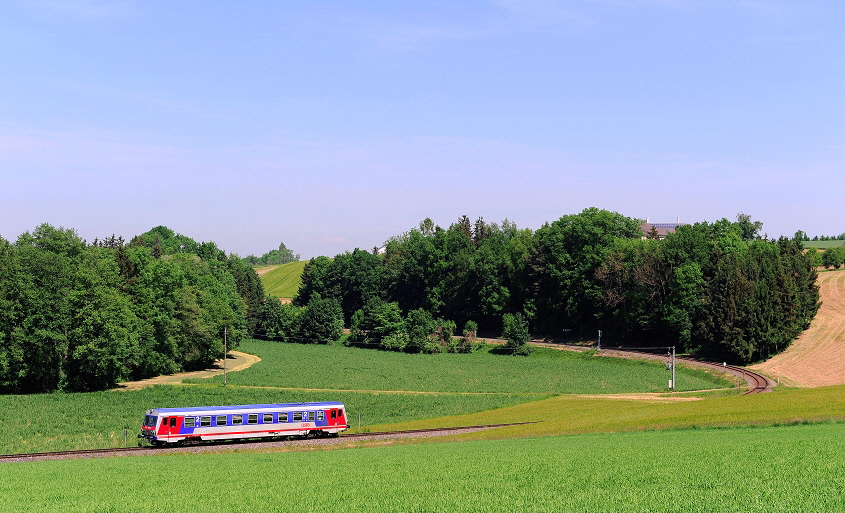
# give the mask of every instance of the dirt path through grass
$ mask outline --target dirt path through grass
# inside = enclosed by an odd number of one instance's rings
[[[158,376],[153,378],[137,381],[120,383],[116,390],[136,390],[142,388],[159,384],[180,384],[184,379],[191,378],[209,378],[223,373],[223,359],[216,361],[213,367],[205,370],[179,373],[171,375]],[[262,360],[257,356],[237,351],[229,351],[229,357],[226,361],[226,372],[236,372],[247,368]]]
[[[760,364],[749,366],[751,370],[763,373],[786,384],[807,387],[816,387],[845,384],[845,271],[820,272],[817,282],[820,288],[821,306],[809,329],[800,335],[786,351]]]

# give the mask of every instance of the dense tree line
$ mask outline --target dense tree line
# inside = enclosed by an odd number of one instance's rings
[[[231,348],[257,324],[264,293],[254,271],[236,256],[228,257],[212,243],[200,243],[160,226],[125,243],[122,238],[108,237],[88,244],[73,231],[44,224],[22,235],[13,243],[0,238],[0,391],[7,393],[96,390],[114,386],[118,381],[204,368],[223,355],[223,332],[226,327]]]
[[[294,254],[292,250],[288,249],[282,241],[277,250],[272,250],[259,257],[252,255],[247,256],[243,260],[250,265],[271,265],[284,264],[301,260],[299,254]]]
[[[318,257],[307,263],[296,304],[304,306],[314,297],[337,300],[345,325],[353,327],[353,339],[392,337],[387,345],[417,349],[421,346],[410,342],[414,328],[408,318],[450,319],[455,326],[472,322],[489,334],[503,334],[515,343],[526,338],[522,325],[536,334],[590,336],[602,328],[607,339],[630,345],[671,346],[741,363],[761,359],[785,348],[813,317],[819,305],[814,266],[797,239],[770,240],[758,234],[763,224],[739,213],[737,222],[724,221],[681,226],[663,240],[643,238],[640,221],[609,211],[591,208],[544,225],[534,232],[506,221],[501,224],[471,221],[465,215],[445,230],[426,219],[416,228],[389,240],[383,249],[368,252],[356,249],[330,258]],[[426,327],[428,341],[437,335]]]

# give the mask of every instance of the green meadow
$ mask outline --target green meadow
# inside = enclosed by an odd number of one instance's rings
[[[126,442],[133,445],[145,410],[156,407],[165,407],[337,400],[345,403],[355,431],[361,414],[361,428],[414,421],[445,422],[444,417],[494,411],[523,403],[533,403],[560,394],[596,394],[665,391],[668,374],[662,363],[607,358],[585,353],[540,349],[527,358],[487,353],[416,355],[333,346],[291,344],[248,340],[240,348],[263,357],[262,361],[240,372],[229,372],[225,388],[221,378],[190,380],[186,386],[163,385],[135,391],[110,391],[90,393],[0,396],[0,453],[15,453],[121,446]],[[689,390],[725,387],[733,394],[730,383],[702,371],[678,368],[678,387]],[[129,439],[123,437],[126,428]]]
[[[161,451],[132,457],[8,463],[0,489],[8,511],[129,512],[147,511],[178,512],[326,511],[340,507],[369,512],[402,512],[717,511],[815,512],[845,510],[845,386],[804,389],[777,388],[774,392],[744,396],[733,390],[651,394],[648,400],[607,394],[659,390],[667,372],[661,363],[610,359],[589,353],[539,350],[527,358],[481,353],[466,355],[413,355],[330,346],[301,345],[247,340],[242,347],[264,359],[247,370],[230,373],[225,388],[217,378],[181,385],[163,385],[140,390],[0,397],[0,452],[9,453],[123,445],[123,429],[128,429],[132,446],[144,409],[161,406],[340,400],[347,405],[354,433],[360,412],[365,432],[520,422],[524,424],[443,437],[370,442],[345,441],[337,445],[243,451],[236,445],[222,445],[212,453],[195,454]],[[698,379],[700,389],[731,385],[718,377],[684,368],[688,389]]]
[[[460,394],[416,395],[317,391],[297,391],[257,388],[213,386],[157,386],[134,391],[112,391],[70,394],[7,395],[0,398],[0,453],[7,454],[112,447],[123,447],[125,428],[128,432],[127,445],[135,446],[145,410],[156,407],[170,407],[270,403],[307,402],[337,400],[345,403],[351,422],[357,430],[359,413],[364,431],[374,424],[384,424],[483,411],[524,402],[533,398],[513,394],[475,395]]]
[[[338,509],[372,512],[548,512],[575,511],[604,512],[747,512],[824,512],[845,510],[845,424],[833,424],[595,434],[455,443],[408,444],[340,450],[244,453],[233,449],[217,454],[177,454],[136,457],[7,464],[0,489],[7,511],[48,512],[177,512],[332,511]]]
[[[307,261],[299,261],[280,265],[259,277],[266,294],[274,297],[285,298],[294,298],[296,295],[301,284],[301,276]]]
[[[827,249],[832,247],[836,247],[845,245],[845,240],[827,240],[825,241],[803,241],[802,244],[805,249],[812,247],[820,249]]]
[[[528,357],[494,354],[486,350],[468,354],[409,354],[330,345],[308,345],[250,340],[244,340],[239,349],[260,356],[263,361],[243,371],[228,374],[227,382],[234,385],[351,390],[362,390],[538,394],[602,394],[667,391],[670,375],[662,362],[602,357],[593,353],[538,348]],[[706,371],[678,366],[676,379],[678,391],[686,391],[731,387],[732,383]],[[222,384],[221,376],[209,381]],[[197,384],[208,380],[192,380]]]

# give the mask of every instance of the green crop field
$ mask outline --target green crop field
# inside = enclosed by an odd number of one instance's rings
[[[260,356],[265,360],[241,372],[229,374],[228,383],[237,385],[356,390],[391,390],[444,392],[574,394],[645,392],[662,392],[667,390],[669,374],[662,362],[609,358],[586,353],[539,348],[528,357],[492,354],[484,350],[470,354],[410,354],[335,346],[293,344],[252,340],[245,340],[240,344],[243,351]],[[704,371],[678,366],[677,385],[679,391],[731,387],[730,383]],[[222,376],[212,381],[222,383]]]
[[[815,247],[819,249],[825,249],[833,247],[845,245],[845,240],[828,240],[826,241],[803,241],[803,247],[806,249],[811,247]]]
[[[845,385],[812,389],[778,389],[771,393],[723,396],[691,401],[650,401],[614,398],[587,398],[564,395],[490,411],[447,418],[416,421],[390,425],[389,429],[412,429],[505,423],[517,418],[530,424],[462,435],[455,439],[476,439],[542,436],[596,432],[609,432],[750,425],[771,425],[807,422],[845,422]],[[380,430],[388,426],[374,426],[373,429]]]
[[[416,355],[333,346],[304,345],[246,340],[241,349],[263,356],[263,360],[247,370],[228,373],[228,387],[222,387],[222,378],[188,380],[198,386],[162,386],[136,391],[18,396],[0,396],[0,453],[10,453],[120,446],[124,444],[123,430],[128,429],[131,437],[136,436],[144,410],[155,407],[162,407],[339,400],[347,405],[353,427],[357,428],[357,415],[362,414],[363,427],[480,412],[546,398],[553,394],[664,391],[668,374],[662,364],[599,357],[573,352],[540,349],[529,357],[495,355],[484,352],[466,355]],[[702,371],[678,369],[678,386],[689,390],[731,385]]]
[[[294,298],[296,295],[301,284],[301,277],[307,261],[299,261],[280,265],[259,277],[266,294],[274,297],[285,298]]]
[[[48,512],[178,512],[331,511],[338,509],[372,512],[420,511],[433,512],[548,512],[575,511],[606,512],[630,511],[702,512],[709,511],[824,512],[845,510],[845,424],[826,424],[773,427],[667,431],[449,443],[292,452],[190,454],[6,464],[0,491],[7,511]]]
[[[5,454],[110,447],[122,447],[124,443],[124,429],[128,430],[128,444],[134,446],[144,412],[149,408],[238,404],[304,402],[337,400],[345,403],[351,423],[357,428],[358,414],[362,415],[362,426],[406,421],[489,410],[526,401],[527,397],[512,395],[419,395],[300,391],[212,386],[157,386],[135,391],[114,391],[68,394],[44,394],[21,396],[7,395],[0,398],[0,452]]]

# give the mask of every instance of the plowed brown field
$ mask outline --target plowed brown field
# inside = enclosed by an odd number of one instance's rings
[[[811,387],[845,384],[845,271],[820,272],[817,282],[820,288],[821,306],[809,329],[799,336],[787,350],[762,363],[748,367],[752,370],[766,374],[775,379],[779,379],[784,384]]]

